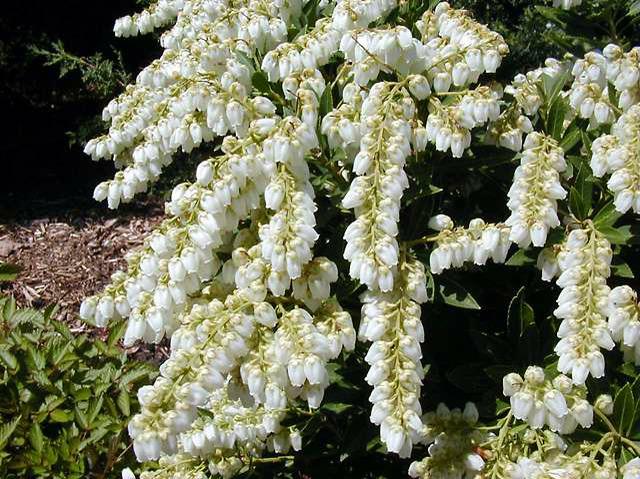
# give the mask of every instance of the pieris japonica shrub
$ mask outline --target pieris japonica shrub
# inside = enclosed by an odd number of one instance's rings
[[[216,153],[198,165],[192,182],[177,184],[166,204],[167,218],[128,259],[128,269],[114,274],[110,286],[82,303],[81,317],[102,327],[126,320],[124,343],[170,341],[170,354],[155,382],[138,390],[141,411],[128,424],[137,460],[149,464],[143,479],[229,477],[280,464],[280,473],[326,477],[335,471],[353,477],[488,478],[640,478],[640,379],[640,320],[632,267],[624,259],[634,255],[632,226],[640,207],[640,49],[613,44],[581,56],[554,59],[501,85],[494,76],[510,49],[500,34],[448,3],[397,2],[393,0],[283,1],[161,0],[142,12],[116,21],[116,36],[131,36],[161,28],[163,52],[102,112],[110,130],[85,146],[92,159],[113,159],[119,170],[113,179],[97,185],[94,197],[114,209],[146,191],[176,156],[208,144]],[[577,8],[579,1],[557,4]]]

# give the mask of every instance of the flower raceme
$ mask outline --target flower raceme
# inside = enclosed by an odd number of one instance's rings
[[[591,168],[595,177],[610,175],[607,184],[618,212],[640,211],[638,160],[640,50],[610,46],[576,60],[547,60],[544,66],[517,76],[504,88],[492,78],[509,50],[502,36],[445,2],[415,12],[415,26],[403,20],[405,2],[386,0],[261,1],[257,0],[160,0],[142,12],[116,21],[115,33],[125,37],[165,27],[160,40],[164,50],[102,113],[109,132],[89,142],[84,150],[95,160],[112,158],[119,170],[113,179],[97,185],[93,196],[113,209],[149,188],[173,160],[198,148],[212,153],[197,166],[194,180],[175,186],[165,206],[167,217],[139,248],[127,254],[127,270],[115,273],[104,291],[83,301],[80,316],[101,327],[126,319],[125,343],[170,341],[170,351],[155,382],[139,390],[140,411],[128,426],[139,461],[157,461],[157,468],[143,472],[143,479],[205,478],[205,471],[227,478],[247,470],[266,453],[275,462],[305,443],[300,414],[316,415],[331,381],[332,361],[357,361],[356,338],[371,344],[362,361],[369,367],[364,380],[370,386],[371,418],[387,451],[408,458],[426,444],[428,455],[410,466],[412,477],[540,477],[554,470],[608,475],[612,462],[602,459],[585,464],[583,452],[571,455],[562,437],[570,437],[578,425],[590,428],[594,414],[585,384],[605,374],[604,350],[611,350],[618,341],[628,358],[640,363],[640,326],[636,294],[626,286],[608,289],[613,249],[602,233],[566,199],[578,169],[589,165],[567,152],[573,147],[548,128],[550,85],[558,82],[557,100],[565,103],[562,131],[589,122]],[[434,275],[447,275],[449,269],[504,263],[513,244],[523,251],[544,247],[537,257],[543,280],[558,279],[558,376],[548,378],[538,366],[504,377],[503,392],[510,400],[509,414],[497,422],[498,436],[478,426],[479,412],[471,402],[462,410],[444,407],[422,416],[424,304],[432,299]],[[490,146],[518,153],[505,208],[491,222],[475,217],[464,228],[442,213],[410,225],[408,204],[427,195],[419,176],[438,178],[439,169],[478,160],[478,147]],[[527,422],[524,434],[511,429],[513,418]],[[428,269],[418,248],[429,247]],[[344,250],[336,248],[335,235],[344,239]],[[357,294],[362,305],[355,329]],[[563,1],[564,9],[579,5],[580,1]],[[414,240],[413,233],[436,231]],[[601,400],[595,412],[610,408]],[[625,471],[638,469],[632,460]]]

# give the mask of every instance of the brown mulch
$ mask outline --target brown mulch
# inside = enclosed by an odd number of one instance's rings
[[[86,296],[97,293],[107,284],[112,273],[125,266],[124,255],[127,251],[140,245],[147,234],[163,219],[162,204],[158,201],[153,201],[119,215],[100,210],[92,211],[77,210],[42,218],[10,221],[0,225],[0,261],[16,264],[22,268],[16,280],[10,283],[0,283],[0,293],[12,294],[19,305],[41,307],[54,303],[59,306],[58,317],[78,330],[85,328],[78,318],[79,305]]]

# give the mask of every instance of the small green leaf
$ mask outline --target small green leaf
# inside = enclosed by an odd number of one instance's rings
[[[569,109],[567,104],[563,98],[557,97],[549,109],[546,124],[546,132],[556,140],[561,141],[564,129],[564,121]]]
[[[586,219],[591,208],[593,189],[593,184],[589,173],[589,169],[585,163],[581,163],[577,174],[575,180],[574,186],[570,189],[569,202],[571,212],[580,220]]]
[[[16,416],[16,417],[0,426],[0,450],[4,449],[5,446],[14,432],[16,428],[22,417],[21,415]]]
[[[620,259],[617,255],[613,260],[611,266],[612,275],[617,277],[633,279],[635,277],[633,272],[628,264]]]
[[[534,311],[532,307],[525,301],[525,288],[524,286],[519,289],[517,294],[513,297],[508,307],[507,320],[507,327],[511,334],[516,337],[521,338],[528,327],[535,324]]]
[[[627,243],[633,236],[631,232],[630,226],[627,225],[616,228],[608,226],[598,227],[597,230],[601,233],[613,244],[619,244],[623,245]]]
[[[268,79],[264,73],[260,71],[256,71],[252,76],[252,84],[255,89],[259,92],[265,94],[271,94],[271,88]]]
[[[335,402],[333,403],[327,403],[322,405],[322,409],[325,410],[330,411],[334,413],[339,414],[352,407],[354,406],[352,404],[340,403]]]
[[[81,429],[85,430],[89,429],[89,422],[87,417],[85,413],[76,405],[74,409],[76,421],[78,425],[79,425]]]
[[[465,309],[480,310],[481,308],[475,299],[463,286],[452,280],[448,279],[449,280],[444,280],[438,284],[438,289],[440,296],[445,303],[455,307]]]
[[[17,276],[21,269],[19,266],[12,264],[0,262],[0,282],[7,282],[15,280]]]
[[[569,72],[563,72],[562,74],[553,76],[545,74],[542,75],[543,85],[543,90],[548,104],[552,104],[557,98],[559,94],[562,90],[566,82],[569,77]]]
[[[130,416],[130,400],[129,393],[125,389],[121,389],[117,397],[116,402],[121,412],[126,416]]]
[[[609,227],[613,226],[618,219],[623,215],[617,211],[613,202],[609,202],[598,211],[594,217],[593,222],[596,228],[599,229],[602,227]]]
[[[29,441],[33,448],[39,453],[41,453],[43,448],[44,442],[44,437],[41,429],[39,423],[33,422],[29,430]]]
[[[570,151],[581,139],[581,129],[575,125],[566,132],[560,143],[560,147],[566,152]]]
[[[332,94],[331,85],[327,85],[324,90],[320,99],[319,106],[319,117],[322,118],[326,115],[333,110],[333,98]]]
[[[2,314],[5,320],[9,321],[12,317],[15,312],[16,308],[16,304],[14,298],[10,296],[5,302],[3,307]]]
[[[4,346],[0,346],[0,361],[10,370],[15,370],[18,365],[17,358]]]
[[[127,325],[127,321],[120,321],[110,326],[110,330],[106,342],[109,347],[113,346],[121,339],[123,335]]]
[[[250,57],[243,52],[239,50],[236,49],[235,52],[237,59],[248,68],[250,72],[253,72],[255,69],[253,61]]]
[[[71,421],[73,419],[73,415],[71,412],[59,409],[56,409],[50,413],[50,417],[52,421],[52,422],[63,423]]]
[[[518,249],[505,263],[505,265],[514,266],[535,265],[537,261],[537,253],[532,249]]]
[[[103,397],[101,394],[97,399],[93,399],[90,403],[87,413],[87,418],[89,423],[93,423],[100,411],[102,407],[103,401]]]
[[[635,414],[636,406],[633,393],[630,384],[628,383],[618,391],[614,400],[613,422],[621,434],[626,435],[632,426]]]

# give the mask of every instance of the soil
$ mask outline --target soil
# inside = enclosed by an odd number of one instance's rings
[[[50,208],[45,205],[36,212],[31,211],[27,214],[16,213],[10,220],[0,221],[0,261],[18,265],[21,269],[15,281],[0,284],[0,294],[12,294],[19,305],[38,307],[54,304],[59,306],[57,318],[66,322],[76,331],[89,329],[78,317],[79,306],[83,298],[100,291],[108,282],[112,273],[126,266],[124,256],[127,251],[142,244],[144,237],[163,219],[163,208],[160,200],[152,199],[112,212],[98,205],[88,208],[67,205],[63,208]]]

